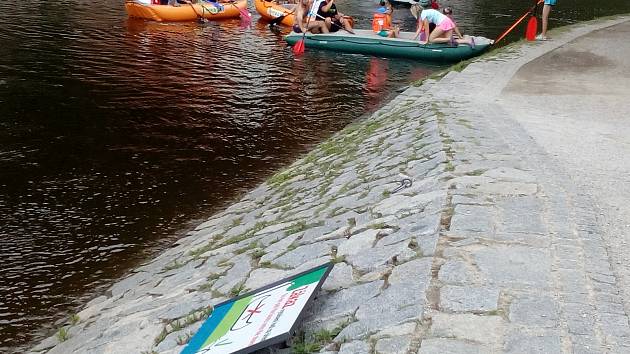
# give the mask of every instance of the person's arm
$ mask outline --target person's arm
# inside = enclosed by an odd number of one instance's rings
[[[304,27],[303,16],[304,18],[304,11],[300,3],[298,6],[294,15],[295,18],[295,22],[302,31],[304,32],[305,28]]]
[[[463,38],[463,37],[457,25],[454,28],[454,32],[456,33],[459,38]]]
[[[414,37],[414,38],[418,38],[422,30],[425,32],[425,39],[426,39],[423,43],[423,44],[428,43],[429,33],[429,24],[427,19],[422,20],[418,21],[418,28]]]
[[[335,0],[330,0],[320,5],[320,9],[322,9],[322,12],[328,12],[332,6],[334,1]]]
[[[417,23],[417,29],[415,33],[413,38],[416,39],[418,38],[423,27],[423,23],[421,19],[419,19]]]

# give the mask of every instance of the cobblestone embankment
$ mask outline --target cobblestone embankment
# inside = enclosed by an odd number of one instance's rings
[[[61,332],[39,344],[33,351],[52,353],[177,353],[215,304],[242,292],[332,260],[336,264],[301,328],[305,335],[292,345],[313,348],[329,353],[549,353],[630,352],[630,331],[626,309],[588,198],[570,185],[570,178],[546,155],[514,120],[493,101],[520,66],[588,32],[628,20],[619,18],[581,24],[558,31],[553,42],[529,44],[521,43],[474,61],[463,70],[409,89],[363,122],[351,125],[208,221],[154,260],[134,270],[130,276],[115,284],[105,295],[91,301]],[[412,178],[412,187],[394,191],[403,177]]]

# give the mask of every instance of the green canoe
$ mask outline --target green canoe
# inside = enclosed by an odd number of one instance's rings
[[[376,35],[372,30],[356,30],[354,35],[342,30],[334,33],[322,34],[306,33],[304,43],[306,48],[315,48],[341,52],[364,54],[387,57],[398,57],[407,58],[430,62],[450,63],[464,60],[479,55],[489,48],[493,41],[483,37],[474,37],[475,47],[463,44],[452,46],[448,44],[433,44],[423,45],[417,40],[413,40],[414,32],[400,32],[399,38],[386,38]],[[303,38],[303,34],[292,32],[284,38],[291,46]]]

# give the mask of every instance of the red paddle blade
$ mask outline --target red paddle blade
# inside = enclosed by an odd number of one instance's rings
[[[245,9],[239,9],[241,19],[246,27],[248,27],[250,24],[251,26],[251,14]]]
[[[304,53],[304,39],[300,39],[292,48],[294,55],[298,56]]]
[[[534,41],[536,36],[537,30],[537,19],[535,16],[531,16],[529,20],[527,26],[526,32],[526,36],[525,36],[528,41]]]

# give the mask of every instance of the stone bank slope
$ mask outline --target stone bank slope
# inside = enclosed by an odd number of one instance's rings
[[[134,270],[130,276],[114,285],[105,295],[91,301],[59,335],[49,338],[32,350],[52,353],[177,353],[211,310],[213,305],[248,289],[253,289],[295,273],[332,260],[336,263],[310,318],[306,320],[306,328],[328,329],[324,337],[334,337],[330,332],[335,331],[345,338],[362,353],[375,344],[366,340],[387,333],[403,334],[407,343],[421,319],[443,212],[447,200],[448,157],[439,128],[438,117],[421,88],[413,88],[401,95],[363,122],[351,125],[319,146],[313,151],[248,194],[240,201],[197,227],[193,232],[154,260]],[[396,192],[402,173],[413,180],[412,186]],[[397,343],[378,341],[378,347]]]
[[[569,180],[515,121],[493,101],[517,70],[527,62],[583,34],[627,19],[618,19],[581,24],[557,34],[553,42],[519,45],[475,61],[460,73],[452,72],[439,81],[430,80],[420,87],[412,87],[366,120],[347,128],[204,224],[156,259],[139,268],[89,304],[56,335],[33,347],[34,352],[63,353],[176,353],[212,310],[212,305],[241,292],[331,260],[336,264],[302,327],[304,334],[292,344],[297,353],[316,348],[327,353],[549,353],[630,352],[630,330],[620,291],[587,199],[572,189]],[[411,187],[395,191],[404,174],[414,180]]]

